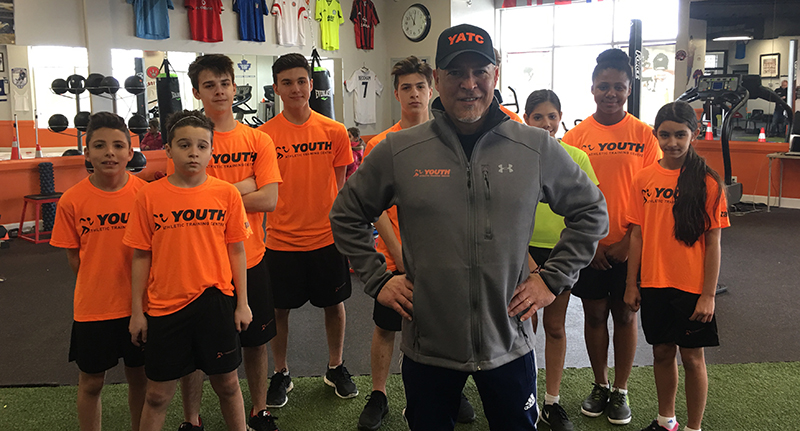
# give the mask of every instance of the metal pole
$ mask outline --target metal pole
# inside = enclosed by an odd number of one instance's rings
[[[787,96],[787,103],[792,107],[792,114],[796,111],[795,101],[796,97],[796,84],[797,67],[798,39],[791,39],[789,42],[789,56],[788,78],[789,86]],[[794,122],[800,121],[800,119],[795,118]]]
[[[77,148],[80,153],[83,154],[82,136],[82,132],[78,130],[77,133]],[[76,114],[81,112],[80,101],[80,95],[78,92],[76,95],[75,93],[76,107]]]
[[[633,67],[633,82],[631,82],[631,93],[628,99],[627,106],[628,112],[638,118],[640,114],[641,82],[642,74],[642,21],[638,19],[632,19],[630,28],[629,53],[632,69]]]

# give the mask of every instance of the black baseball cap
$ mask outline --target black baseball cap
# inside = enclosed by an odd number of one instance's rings
[[[466,52],[472,52],[483,56],[492,64],[496,64],[496,60],[492,42],[490,35],[484,30],[478,27],[467,24],[462,24],[447,29],[440,34],[437,44],[436,59],[436,67],[440,69],[446,69],[454,58],[459,55]]]

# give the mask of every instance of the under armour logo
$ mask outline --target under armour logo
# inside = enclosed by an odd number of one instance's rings
[[[526,411],[536,405],[536,401],[535,396],[533,393],[531,393],[524,407],[525,412]]]
[[[510,173],[514,172],[513,170],[513,166],[512,164],[508,164],[507,167],[504,167],[501,163],[499,166],[498,164],[499,169],[499,173],[509,172]]]

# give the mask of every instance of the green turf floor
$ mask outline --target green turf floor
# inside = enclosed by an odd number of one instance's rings
[[[797,415],[797,391],[800,386],[800,362],[709,366],[710,390],[703,431],[800,430]],[[354,378],[361,393],[356,399],[341,400],[318,378],[293,378],[295,388],[289,395],[289,402],[284,408],[273,410],[282,431],[320,431],[353,430],[370,388],[371,381],[369,375]],[[0,431],[30,430],[78,430],[75,407],[76,387],[44,387],[40,388],[0,388]],[[603,417],[592,419],[581,416],[579,407],[580,401],[590,389],[591,369],[565,369],[561,392],[562,401],[577,430],[638,430],[649,424],[658,411],[651,367],[635,367],[629,382],[633,420],[628,426],[613,426]],[[103,422],[105,430],[128,430],[126,385],[110,385],[103,390]],[[401,416],[404,400],[400,376],[392,375],[389,382],[390,412],[381,430],[407,430]],[[225,430],[215,395],[206,381],[202,412],[207,431]],[[465,391],[476,407],[478,419],[474,424],[457,426],[456,430],[487,430],[488,426],[482,413],[474,384],[470,379]],[[181,421],[179,395],[170,407],[164,430],[176,430]],[[685,423],[686,414],[683,394],[678,393],[678,422]],[[248,396],[244,380],[242,384],[247,404]],[[539,394],[543,393],[541,371]]]

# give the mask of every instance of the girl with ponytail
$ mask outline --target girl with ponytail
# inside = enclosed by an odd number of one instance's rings
[[[719,345],[715,316],[715,294],[720,264],[720,243],[721,229],[729,226],[726,200],[719,176],[695,151],[691,144],[699,132],[694,111],[687,103],[681,101],[664,105],[656,116],[654,133],[664,154],[659,162],[640,171],[633,179],[630,210],[627,217],[632,227],[629,252],[625,302],[634,313],[641,307],[642,326],[648,343],[653,345],[654,372],[658,396],[659,415],[644,431],[678,431],[678,424],[675,415],[675,399],[678,381],[677,354],[679,350],[686,375],[687,425],[685,431],[700,431],[706,401],[708,384],[703,347]]]
[[[628,380],[632,368],[637,345],[638,325],[636,314],[624,304],[630,231],[626,216],[630,205],[635,202],[630,200],[631,181],[635,175],[644,168],[657,162],[660,156],[658,144],[651,127],[625,111],[625,104],[630,93],[633,74],[627,54],[619,49],[609,49],[599,55],[592,76],[591,90],[596,106],[596,112],[565,134],[563,141],[585,151],[588,155],[607,203],[609,219],[609,233],[599,244],[591,265],[582,271],[571,293],[581,299],[584,312],[584,337],[594,376],[594,380],[591,391],[581,404],[581,412],[590,418],[605,415],[611,424],[624,425],[631,421],[631,411],[628,401]],[[613,320],[614,374],[613,384],[608,380],[608,349],[610,337],[608,326],[609,314]]]

